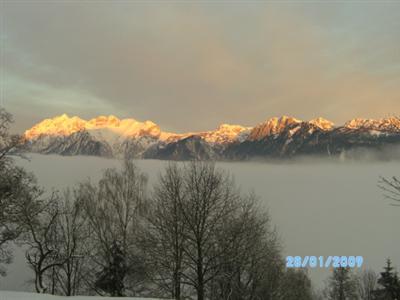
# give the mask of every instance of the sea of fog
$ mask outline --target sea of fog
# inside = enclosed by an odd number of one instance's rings
[[[360,255],[364,257],[364,267],[380,271],[387,257],[391,258],[396,266],[400,269],[400,207],[391,206],[389,201],[384,198],[378,186],[379,176],[387,176],[400,175],[400,161],[383,162],[379,161],[362,162],[346,161],[303,160],[294,162],[247,162],[217,163],[218,166],[230,172],[243,191],[254,191],[268,208],[273,222],[276,226],[283,242],[285,255],[313,255],[317,256],[340,255]],[[99,179],[103,170],[110,167],[120,167],[120,162],[116,160],[91,157],[69,157],[31,154],[29,160],[17,160],[18,164],[35,173],[40,184],[47,189],[63,189],[89,177],[93,180]],[[33,276],[25,264],[23,252],[19,249],[15,249],[15,262],[8,267],[8,276],[0,279],[0,290],[32,290],[28,281]],[[168,162],[155,160],[138,160],[137,165],[149,175],[150,185]],[[320,269],[310,269],[309,273],[315,285],[320,288],[330,271]]]

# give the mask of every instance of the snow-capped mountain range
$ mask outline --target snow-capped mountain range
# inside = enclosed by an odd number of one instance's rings
[[[266,157],[290,157],[298,155],[318,154],[327,155],[338,155],[350,150],[364,148],[379,150],[383,147],[394,145],[400,145],[400,119],[395,117],[376,120],[368,119],[353,119],[340,126],[336,126],[331,122],[322,118],[304,121],[291,117],[284,116],[277,118],[272,118],[253,127],[247,127],[236,125],[223,124],[214,130],[201,132],[192,132],[181,134],[162,131],[158,125],[151,121],[140,122],[134,119],[120,119],[114,116],[100,116],[87,121],[75,116],[71,117],[65,114],[50,119],[46,119],[24,132],[25,146],[27,151],[49,154],[74,155],[90,155],[110,157],[145,158],[181,160],[200,159],[233,160]]]

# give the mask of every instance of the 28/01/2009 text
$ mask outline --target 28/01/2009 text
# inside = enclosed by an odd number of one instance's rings
[[[305,257],[297,256],[286,256],[286,268],[304,268],[308,267],[313,268],[337,268],[342,267],[346,268],[348,267],[350,268],[361,267],[364,261],[363,256],[303,256]]]

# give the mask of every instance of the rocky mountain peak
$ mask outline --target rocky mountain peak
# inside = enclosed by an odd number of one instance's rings
[[[396,117],[388,117],[390,118],[376,119],[370,119],[356,118],[349,121],[345,123],[344,127],[348,128],[349,129],[363,129],[383,131],[391,131],[395,130],[396,131],[400,130],[400,119]]]
[[[203,137],[205,141],[209,142],[210,143],[218,143],[225,144],[234,142],[239,139],[242,135],[250,132],[251,128],[252,127],[244,127],[239,125],[221,124],[218,128],[214,130],[201,133],[198,134]]]
[[[125,137],[135,137],[143,135],[148,135],[157,137],[161,134],[161,130],[158,125],[151,121],[140,122],[133,119],[125,119],[121,120],[113,115],[107,116],[99,116],[87,121],[75,116],[73,117],[64,114],[50,119],[46,119],[35,125],[24,133],[25,137],[30,140],[37,138],[43,135],[50,136],[69,136],[76,132],[83,130],[93,132],[95,136],[101,136],[101,133],[106,131],[115,135]]]
[[[319,128],[323,130],[330,130],[334,128],[334,123],[328,120],[321,117],[319,117],[315,119],[309,121],[309,123],[314,125]]]
[[[312,153],[332,155],[339,154],[344,151],[366,147],[379,149],[384,145],[395,145],[400,144],[400,119],[395,117],[375,120],[371,119],[353,119],[341,126],[335,127],[333,123],[321,117],[308,121],[302,121],[289,116],[275,117],[259,124],[254,128],[228,124],[221,124],[214,130],[198,132],[191,132],[179,134],[162,131],[157,124],[149,120],[141,122],[131,118],[125,119],[120,119],[112,115],[106,116],[99,116],[88,121],[64,114],[50,119],[45,119],[25,132],[27,151],[43,153],[56,153],[64,155],[94,155],[120,157],[176,159],[185,159],[202,158],[206,159],[227,158],[240,159],[254,157],[274,156],[283,157],[299,154],[303,155]]]
[[[92,119],[87,122],[88,124],[93,126],[96,127],[107,127],[111,126],[118,127],[120,124],[121,120],[118,118],[112,115],[108,115],[110,116],[99,116]]]
[[[259,140],[271,135],[277,134],[281,132],[288,126],[294,124],[301,124],[299,123],[303,122],[295,118],[287,116],[284,116],[280,117],[274,117],[270,119],[265,122],[260,124],[253,128],[252,132],[251,130],[248,140]]]
[[[24,133],[25,138],[29,139],[33,139],[38,137],[42,135],[59,136],[67,136],[72,134],[85,128],[85,121],[76,116],[70,117],[66,114],[62,114],[64,115],[57,116],[53,118],[43,120]]]

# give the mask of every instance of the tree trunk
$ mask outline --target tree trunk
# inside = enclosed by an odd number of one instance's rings
[[[181,298],[181,286],[180,282],[181,280],[180,276],[179,271],[176,271],[174,275],[174,295],[173,295],[175,300],[180,300]]]
[[[38,272],[36,275],[35,285],[37,293],[43,294],[44,292],[45,294],[47,289],[46,289],[43,284],[43,274],[42,272]]]
[[[197,268],[197,275],[198,279],[197,286],[197,293],[198,295],[197,300],[204,300],[204,280],[203,271],[203,267],[201,262],[199,262]]]
[[[198,255],[197,262],[197,291],[198,295],[197,300],[204,300],[204,283],[203,264],[203,257],[202,246],[200,240],[198,240],[197,243],[197,257]]]
[[[199,282],[198,285],[197,292],[198,296],[197,294],[197,300],[204,300],[204,284]]]

